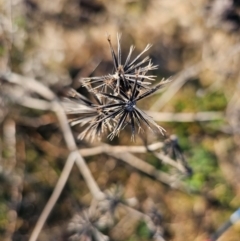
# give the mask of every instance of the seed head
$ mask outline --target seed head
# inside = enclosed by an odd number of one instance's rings
[[[105,133],[109,133],[108,136],[111,140],[121,132],[126,126],[130,124],[132,133],[131,139],[134,140],[137,125],[138,131],[143,130],[143,124],[153,131],[158,130],[164,135],[165,129],[154,122],[154,120],[143,111],[138,108],[138,101],[139,101],[151,95],[171,80],[163,80],[152,88],[148,85],[152,85],[150,81],[154,80],[155,76],[151,75],[146,75],[148,71],[156,69],[158,67],[152,64],[151,59],[147,57],[140,61],[140,57],[152,46],[148,44],[144,50],[135,58],[131,61],[131,57],[134,47],[131,45],[129,53],[124,63],[122,63],[122,54],[120,42],[121,36],[117,34],[118,49],[116,54],[112,46],[110,36],[108,36],[108,41],[112,57],[114,68],[114,73],[98,77],[93,77],[84,79],[84,85],[92,94],[96,101],[94,103],[73,90],[71,91],[72,97],[66,98],[64,104],[67,114],[74,116],[70,120],[71,124],[74,125],[78,124],[84,127],[84,129],[79,135],[79,139],[87,138],[93,140],[96,138],[101,138]]]

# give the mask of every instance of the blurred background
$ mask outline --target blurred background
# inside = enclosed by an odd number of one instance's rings
[[[109,188],[113,183],[125,187],[124,194],[126,198],[136,197],[139,202],[136,207],[143,211],[149,202],[153,202],[162,216],[162,225],[166,240],[179,241],[203,241],[224,222],[228,219],[232,212],[240,206],[240,162],[239,158],[240,128],[240,0],[234,0],[157,0],[117,0],[113,1],[99,0],[0,0],[0,71],[11,70],[25,76],[34,77],[58,93],[65,87],[70,86],[85,94],[80,81],[83,77],[104,75],[112,72],[113,67],[106,35],[110,34],[113,46],[117,47],[116,34],[122,33],[123,60],[125,59],[131,45],[136,46],[134,56],[141,52],[149,42],[153,45],[148,54],[159,68],[152,73],[157,76],[156,84],[163,78],[171,77],[174,81],[162,92],[158,92],[139,105],[143,108],[160,114],[156,121],[167,130],[167,136],[173,134],[177,135],[186,158],[193,171],[193,175],[182,179],[188,191],[184,192],[172,188],[116,159],[105,154],[86,158],[89,167],[101,189]],[[0,189],[0,236],[5,240],[27,240],[56,183],[65,162],[68,151],[53,113],[34,110],[7,103],[1,97],[0,120],[1,124]],[[89,206],[91,195],[78,170],[75,166],[66,186],[41,233],[39,240],[67,240],[67,226],[73,215],[83,208]],[[106,231],[111,240],[152,240],[145,224],[130,219],[128,225],[119,225]],[[111,142],[106,139],[101,141],[114,145],[143,145],[140,137],[132,144],[129,133],[125,132]],[[141,159],[172,175],[176,175],[176,171],[161,163],[149,154],[140,154]],[[240,224],[236,224],[218,240],[225,241],[238,241],[240,236]],[[148,144],[158,141],[163,141],[164,137],[147,133]],[[78,148],[87,148],[94,144],[77,140]]]

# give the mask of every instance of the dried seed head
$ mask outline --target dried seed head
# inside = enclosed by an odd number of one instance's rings
[[[110,132],[108,136],[111,140],[121,132],[127,125],[130,125],[132,133],[131,139],[134,140],[137,125],[138,131],[143,130],[143,125],[148,127],[153,131],[158,130],[164,135],[165,130],[161,126],[157,125],[151,117],[137,107],[138,101],[151,95],[171,80],[163,80],[158,84],[152,88],[150,87],[151,81],[155,79],[155,76],[151,75],[147,75],[147,72],[157,68],[157,66],[152,64],[151,60],[148,56],[141,61],[139,61],[140,57],[152,46],[148,44],[144,50],[136,57],[131,61],[131,57],[134,47],[131,45],[129,53],[124,64],[122,64],[122,55],[120,42],[121,36],[117,35],[118,46],[117,55],[112,46],[110,36],[108,36],[108,41],[112,57],[114,68],[114,73],[98,77],[93,77],[84,79],[84,85],[92,94],[97,102],[98,103],[94,103],[77,93],[72,93],[70,97],[64,100],[64,106],[67,114],[75,116],[69,120],[74,125],[78,124],[85,128],[79,135],[79,139],[86,138],[92,140],[101,138],[105,133]]]
[[[92,241],[92,240],[107,241],[109,240],[108,236],[105,235],[101,233],[98,229],[98,222],[101,216],[101,213],[94,207],[90,207],[90,208],[85,210],[78,214],[76,214],[70,222],[68,226],[68,231],[70,235],[70,240],[73,241],[77,241],[81,240],[83,241],[87,240]]]

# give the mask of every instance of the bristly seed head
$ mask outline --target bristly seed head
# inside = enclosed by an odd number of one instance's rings
[[[152,46],[148,44],[144,50],[136,57],[131,61],[131,56],[135,47],[131,46],[129,53],[124,63],[122,63],[122,54],[120,42],[121,36],[117,35],[118,46],[117,55],[112,46],[110,36],[108,36],[108,41],[112,57],[114,68],[114,73],[103,76],[86,78],[84,80],[84,85],[93,95],[97,102],[96,104],[86,99],[76,92],[75,99],[71,97],[71,107],[68,100],[68,104],[66,110],[67,114],[76,115],[79,113],[79,117],[72,118],[73,125],[78,124],[85,127],[84,131],[78,136],[82,138],[86,137],[92,140],[94,140],[96,136],[100,138],[104,133],[110,131],[109,138],[112,139],[119,134],[121,130],[125,128],[126,125],[130,124],[132,132],[132,136],[131,139],[134,140],[135,130],[137,125],[138,131],[142,130],[142,123],[153,131],[153,128],[157,129],[164,135],[165,130],[156,124],[151,117],[150,117],[136,106],[138,101],[150,95],[170,82],[170,80],[163,80],[158,84],[152,88],[148,87],[155,78],[153,75],[147,75],[148,71],[156,69],[158,67],[152,64],[150,57],[145,57],[143,60],[139,61],[140,57]]]

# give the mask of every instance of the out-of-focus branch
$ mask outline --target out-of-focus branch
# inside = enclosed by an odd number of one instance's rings
[[[3,136],[4,148],[8,155],[6,159],[3,164],[4,168],[4,172],[7,174],[11,173],[14,169],[16,164],[16,125],[14,121],[15,120],[8,119],[4,122],[3,127]]]
[[[193,78],[194,77],[201,71],[203,63],[201,62],[198,63],[185,69],[176,75],[176,77],[173,77],[173,81],[172,82],[168,87],[166,91],[162,95],[151,107],[150,110],[159,110],[171,99],[186,82],[189,78]]]
[[[172,177],[165,173],[157,170],[151,165],[132,155],[129,153],[146,153],[151,150],[155,156],[164,163],[169,165],[183,172],[186,171],[185,170],[182,164],[173,160],[169,157],[157,151],[163,147],[164,143],[160,142],[156,142],[147,146],[113,146],[105,144],[100,145],[100,146],[85,148],[80,149],[79,151],[82,156],[93,156],[105,153],[106,154],[120,159],[124,161],[129,159],[127,157],[121,158],[123,153],[128,153],[132,158],[133,156],[133,161],[126,162],[143,172],[154,177],[155,178],[160,181],[171,186],[172,181]],[[65,155],[66,153],[64,150],[60,149],[45,141],[38,138],[33,138],[33,142],[46,152],[49,152],[49,155],[53,155],[54,152],[56,156],[61,155]]]
[[[164,172],[157,170],[151,165],[130,153],[145,153],[148,151],[152,151],[153,153],[158,159],[182,172],[185,172],[184,166],[180,163],[175,161],[168,156],[160,152],[156,152],[163,147],[164,143],[158,142],[150,145],[146,147],[144,146],[113,146],[105,144],[100,146],[85,149],[81,149],[80,152],[83,156],[88,156],[97,155],[103,153],[118,158],[139,170],[155,178],[159,181],[164,183],[172,187],[182,189],[183,187],[178,183],[176,179]]]
[[[67,181],[73,166],[78,154],[76,151],[74,151],[70,153],[65,165],[63,169],[56,185],[52,194],[40,216],[30,237],[29,241],[33,241],[37,240],[38,236],[41,231],[46,220],[57,201]]]
[[[66,143],[69,150],[72,151],[78,150],[73,136],[70,128],[68,122],[66,115],[62,106],[53,92],[46,86],[34,79],[26,77],[13,73],[0,73],[0,79],[1,79],[10,83],[19,85],[24,89],[30,90],[38,94],[51,102],[51,108],[56,114],[58,118],[63,134]],[[96,198],[103,198],[103,194],[100,190],[96,182],[92,176],[84,160],[78,151],[76,159],[76,163],[80,170],[80,171],[84,178],[92,194]]]
[[[224,114],[223,112],[215,111],[202,112],[192,113],[175,113],[159,112],[145,111],[148,115],[152,117],[155,121],[168,122],[186,122],[205,121],[209,121],[220,120],[224,119]]]
[[[154,155],[159,159],[166,164],[167,164],[177,169],[182,172],[186,171],[185,170],[184,167],[181,163],[177,162],[172,159],[167,155],[162,154],[164,153],[158,152],[154,152]]]
[[[122,153],[126,152],[141,153],[145,153],[148,151],[146,150],[154,151],[163,147],[164,144],[162,142],[159,142],[155,143],[148,145],[146,149],[146,146],[113,146],[105,144],[95,147],[82,149],[78,151],[80,152],[82,156],[90,156],[97,155],[103,153]]]
[[[55,99],[55,95],[49,88],[38,81],[32,78],[21,76],[21,75],[10,72],[5,73],[7,72],[1,73],[0,71],[0,79],[4,80],[10,83],[18,85],[27,90],[30,90],[40,95],[44,98],[51,101]]]
[[[11,100],[15,102],[22,106],[33,109],[41,110],[45,111],[47,110],[51,110],[51,102],[35,98],[28,96],[25,95],[24,91],[21,91],[21,96],[19,96],[19,88],[16,89],[14,88],[10,90],[8,90],[8,95],[11,95]]]
[[[73,154],[75,158],[69,158],[66,162],[63,170],[64,170],[58,181],[58,183],[53,192],[36,225],[30,238],[30,241],[35,241],[37,238],[48,216],[56,202],[63,188],[75,161],[94,198],[99,199],[105,198],[103,194],[97,184],[84,160],[78,150],[73,136],[65,113],[60,102],[55,95],[50,89],[34,79],[25,77],[17,74],[11,73],[0,73],[0,79],[9,83],[14,84],[19,86],[23,89],[29,90],[33,92],[38,94],[49,101],[50,101],[50,109],[55,112],[58,118],[63,134],[66,143],[68,148],[71,153],[71,157]],[[16,96],[21,100],[19,95]]]
[[[17,222],[17,210],[22,197],[21,193],[23,180],[22,176],[20,175],[21,171],[20,169],[19,173],[16,167],[16,125],[15,121],[11,119],[7,119],[3,124],[3,148],[8,154],[4,157],[4,161],[0,164],[0,168],[3,168],[2,171],[7,178],[9,182],[9,186],[10,196],[11,197],[10,202],[11,203],[10,208],[8,212],[8,224],[7,222],[4,238],[5,241],[8,241],[12,240],[12,236],[15,231]],[[11,178],[8,177],[11,175]]]
[[[150,110],[160,110],[181,88],[188,80],[195,77],[201,72],[210,58],[208,59],[204,59],[195,64],[191,66],[186,68],[180,72],[175,75],[177,76],[172,77],[173,81],[172,82],[168,87],[166,91],[161,96],[151,107]],[[225,53],[224,51],[224,55],[218,56],[219,55],[215,56],[212,57],[216,59],[215,63],[215,65],[218,71],[219,68],[217,67],[220,66],[216,63],[222,63],[226,61],[226,59],[232,58],[234,55],[239,54],[240,50],[240,45],[236,43],[236,45],[230,47],[230,49]]]
[[[111,152],[116,153],[126,152],[135,153],[145,153],[148,151],[155,151],[162,148],[164,144],[162,143],[164,142],[158,142],[145,146],[114,146],[103,143],[102,142],[99,146],[84,148],[79,149],[80,154],[84,157],[98,155],[103,153],[107,153],[106,154]],[[34,143],[42,150],[52,156],[58,157],[59,155],[66,156],[66,149],[58,147],[52,144],[45,140],[39,135],[36,133],[32,139],[31,139],[33,143]]]
[[[138,170],[142,171],[142,172],[147,174],[155,178],[159,181],[172,187],[172,188],[176,188],[182,190],[184,190],[184,188],[181,184],[176,178],[158,170],[157,170],[151,165],[137,157],[132,154],[126,152],[124,153],[110,153],[108,154],[116,158],[120,159],[125,162],[132,166]]]

